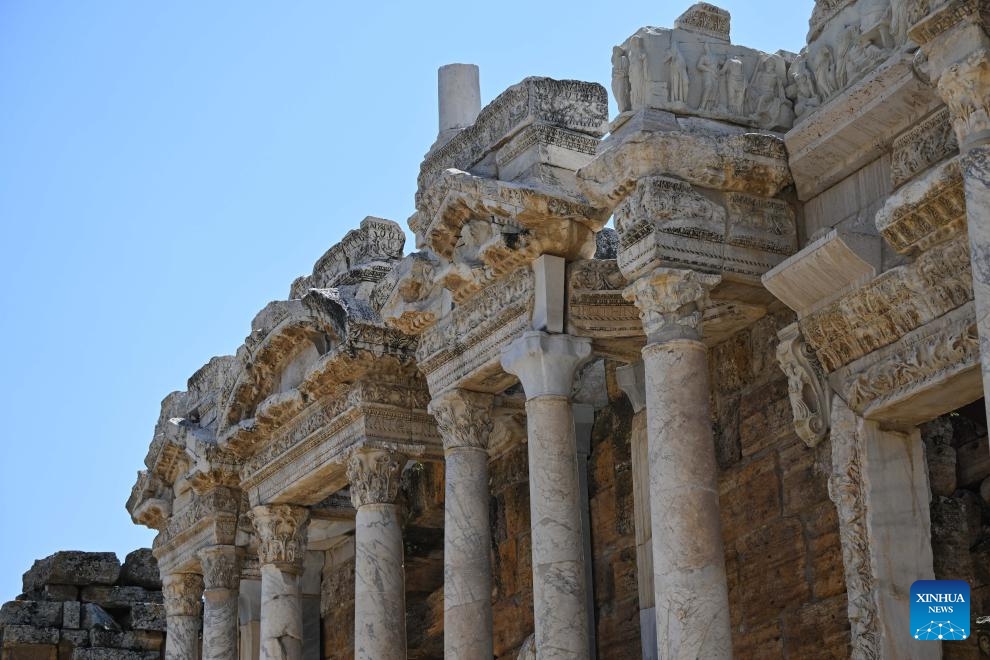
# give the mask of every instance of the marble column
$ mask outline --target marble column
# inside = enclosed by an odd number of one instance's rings
[[[445,466],[444,583],[444,660],[470,660],[493,657],[491,532],[489,519],[488,444],[492,426],[492,395],[454,389],[446,392],[431,401],[429,409],[435,418],[444,443]]]
[[[199,637],[201,625],[203,586],[203,576],[184,572],[163,576],[163,595],[166,614],[166,622],[167,628],[166,637],[165,660],[189,660],[199,657]]]
[[[347,475],[350,483],[352,502],[357,512],[355,520],[355,617],[354,656],[356,660],[405,660],[407,647],[403,545],[402,531],[396,502],[401,474],[406,460],[404,455],[384,449],[361,449],[352,454],[348,462]]]
[[[257,579],[245,579],[240,582],[238,612],[240,627],[240,641],[239,660],[260,660],[260,619],[261,597],[261,581]]]
[[[579,486],[574,416],[569,398],[576,369],[591,357],[591,340],[530,330],[503,349],[501,361],[504,370],[519,377],[525,391],[527,412],[536,654],[542,660],[587,660],[589,656],[589,628],[587,611],[585,557]]]
[[[202,567],[204,584],[203,640],[202,656],[203,660],[232,660],[237,657],[239,624],[238,615],[238,607],[240,572],[239,551],[235,546],[224,546],[207,547],[198,553]]]
[[[257,506],[252,509],[251,516],[259,541],[259,561],[262,586],[260,660],[302,660],[303,636],[303,620],[299,581],[306,549],[309,514],[308,508],[282,504]]]
[[[642,654],[644,660],[657,660],[656,618],[653,567],[652,524],[650,509],[650,490],[648,440],[646,424],[646,390],[644,365],[641,361],[617,369],[616,374],[619,386],[626,393],[634,412],[631,437],[631,462],[632,470],[637,569]]]
[[[701,340],[701,322],[708,291],[720,278],[687,270],[660,268],[630,285],[623,294],[638,306],[648,341],[643,350],[646,390],[654,578],[658,655],[662,658],[702,658],[716,660],[732,657],[728,597],[718,495],[717,473],[710,413],[707,349]]]

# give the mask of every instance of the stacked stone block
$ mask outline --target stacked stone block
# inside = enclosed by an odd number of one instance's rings
[[[165,615],[158,566],[149,549],[141,549],[129,554],[122,565],[115,553],[59,552],[36,562],[23,578],[24,593],[0,607],[0,660],[156,660],[162,657],[165,635]]]

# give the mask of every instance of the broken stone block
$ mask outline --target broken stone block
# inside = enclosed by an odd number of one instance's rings
[[[138,651],[104,648],[77,648],[73,653],[72,660],[160,660],[160,651]]]
[[[53,602],[21,601],[11,601],[0,607],[0,628],[6,626],[17,625],[43,627],[59,627],[62,623],[62,604]]]
[[[29,645],[16,647],[4,648],[2,654],[3,660],[56,660],[57,656],[57,651],[56,647],[48,645]]]
[[[78,587],[70,585],[45,585],[44,587],[19,595],[16,600],[50,601],[57,602],[78,600],[79,595],[79,591]]]
[[[137,603],[132,606],[124,623],[126,627],[132,630],[166,631],[166,617],[164,605],[157,603]]]
[[[121,632],[95,629],[90,632],[91,643],[95,647],[137,651],[151,651],[160,649],[164,638],[163,633],[148,631],[131,631]]]
[[[82,607],[82,614],[81,618],[82,628],[90,631],[97,630],[121,631],[120,627],[110,614],[106,612],[103,608],[94,603],[85,603]]]
[[[61,632],[61,646],[67,644],[75,648],[89,646],[89,632],[85,630],[69,630],[63,629]]]
[[[67,602],[63,604],[62,627],[66,629],[81,629],[81,604],[78,602]]]
[[[37,560],[29,571],[23,575],[23,588],[25,592],[42,589],[47,585],[114,585],[120,576],[121,564],[114,553],[91,553],[76,551],[62,551],[43,559]]]
[[[135,586],[153,590],[161,590],[162,585],[157,561],[153,555],[151,550],[147,548],[142,548],[127,555],[123,564],[119,580],[119,584],[123,586]]]
[[[141,587],[132,586],[126,587],[93,586],[82,588],[80,599],[84,602],[96,603],[105,608],[120,608],[129,607],[135,603],[154,602],[162,602],[161,592],[150,591]]]

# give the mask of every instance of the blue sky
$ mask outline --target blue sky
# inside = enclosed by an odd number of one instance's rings
[[[269,301],[287,297],[290,283],[367,214],[404,222],[412,210],[419,161],[436,136],[436,67],[452,61],[480,64],[483,103],[528,75],[600,81],[608,87],[611,48],[643,25],[668,26],[690,3],[628,1],[623,3],[535,2],[260,2],[5,0],[0,3],[0,344],[4,366],[0,399],[0,603],[20,593],[20,576],[34,560],[60,549],[127,551],[151,543],[152,533],[131,523],[123,505],[141,467],[162,400],[213,355],[232,353],[247,335],[251,318]],[[733,16],[733,42],[766,50],[801,49],[813,0],[720,2]]]

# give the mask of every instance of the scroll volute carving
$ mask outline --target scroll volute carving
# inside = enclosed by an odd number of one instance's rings
[[[828,433],[831,407],[831,393],[827,383],[824,371],[811,347],[807,345],[800,331],[799,325],[795,323],[785,328],[778,333],[780,341],[777,351],[777,357],[782,369],[787,376],[796,433],[809,448],[816,447]]]

